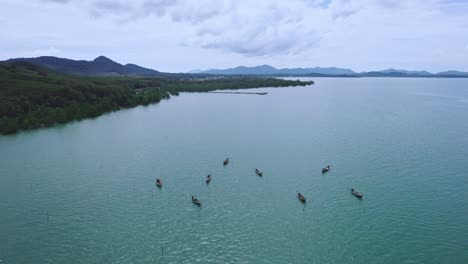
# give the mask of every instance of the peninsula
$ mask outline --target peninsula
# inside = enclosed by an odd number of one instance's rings
[[[312,82],[285,80],[266,77],[215,77],[203,75],[162,73],[134,65],[121,65],[103,57],[90,62],[66,60],[67,64],[60,64],[62,67],[48,67],[46,63],[41,65],[25,60],[12,60],[0,63],[0,134],[9,134],[24,130],[46,127],[65,123],[69,121],[98,116],[104,113],[134,106],[151,104],[178,94],[182,92],[207,92],[217,90],[230,90],[251,88],[272,87],[303,86],[313,84]]]

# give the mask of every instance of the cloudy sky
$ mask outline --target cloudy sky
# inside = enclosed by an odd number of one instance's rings
[[[286,0],[119,0],[0,0],[0,60],[16,57],[34,57],[48,55],[77,59],[91,60],[102,54],[121,63],[133,63],[163,71],[180,72],[196,69],[223,68],[241,65],[250,66],[268,64],[277,67],[299,67],[332,66],[350,68],[357,71],[376,70],[393,67],[414,70],[440,71],[449,69],[468,70],[468,1],[463,0]]]

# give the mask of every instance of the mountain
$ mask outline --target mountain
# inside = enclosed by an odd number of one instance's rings
[[[157,76],[162,74],[160,72],[133,64],[122,65],[104,56],[100,56],[92,61],[78,60],[74,60],[49,56],[42,56],[44,57],[30,58],[18,58],[5,61],[2,63],[8,63],[22,61],[29,62],[58,72],[70,74],[83,75],[124,75],[147,76]]]
[[[358,73],[352,70],[344,68],[329,67],[323,68],[324,67],[306,68],[287,68],[277,69],[268,65],[260,65],[262,66],[251,67],[241,66],[233,68],[223,69],[214,69],[203,71],[196,70],[199,73],[217,75],[256,75],[279,76],[296,76],[319,77],[416,77],[433,78],[437,77],[460,78],[468,78],[468,72],[450,71],[440,72],[436,74],[426,71],[420,71],[402,70],[390,68],[385,70],[364,72]]]
[[[161,72],[134,64],[129,64],[123,65],[112,60],[104,56],[100,56],[91,61],[77,60],[47,56],[32,58],[17,58],[4,61],[0,61],[0,64],[19,62],[27,62],[61,73],[73,74],[77,75],[100,76],[163,76],[169,78],[185,78],[190,79],[205,78],[209,78],[213,75],[224,75],[291,76],[326,77],[434,77],[457,78],[468,78],[468,72],[464,72],[452,70],[441,72],[434,74],[427,71],[415,71],[392,69],[364,72],[358,73],[350,69],[333,67],[295,68],[286,68],[278,69],[268,65],[264,65],[252,67],[240,66],[234,68],[222,69],[213,69],[204,71],[200,70],[195,70],[188,73],[165,73]]]
[[[125,67],[126,69],[130,70],[133,74],[141,76],[153,76],[160,75],[161,73],[155,70],[142,67],[135,64],[126,64]]]
[[[456,70],[450,70],[448,71],[440,72],[435,75],[442,76],[453,76],[468,77],[468,72],[454,71]]]
[[[234,68],[222,69],[213,69],[200,72],[207,74],[226,75],[302,75],[313,74],[336,75],[351,75],[356,74],[354,71],[347,69],[333,67],[327,68],[316,67],[314,68],[289,68],[277,69],[271,66],[267,65],[262,65],[253,67],[239,66]]]
[[[400,70],[390,68],[385,70],[377,71],[378,72],[389,74],[398,74],[415,75],[428,76],[433,75],[433,74],[427,71],[418,71]]]
[[[289,68],[280,69],[280,74],[290,74],[294,75],[301,74],[313,74],[334,75],[353,75],[357,73],[349,69],[333,67],[315,67],[313,68],[295,68],[287,69]]]
[[[277,70],[277,69],[268,65],[261,65],[263,66],[247,67],[243,66],[239,66],[234,68],[224,69],[213,69],[200,72],[203,73],[213,74],[220,75],[267,75],[276,74]]]
[[[427,71],[412,71],[404,70],[386,69],[388,70],[376,71],[364,72],[359,74],[360,77],[434,77],[457,78],[468,78],[468,72],[454,71],[454,70],[441,72],[434,74]]]

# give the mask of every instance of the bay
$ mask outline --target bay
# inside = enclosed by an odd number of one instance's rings
[[[315,86],[251,89],[247,91],[269,92],[266,96],[199,93],[185,93],[154,105],[125,110],[61,126],[0,137],[0,263],[361,263],[468,263],[468,79],[372,78],[314,78]],[[350,194],[350,187],[363,192],[365,197],[360,201]],[[202,202],[201,208],[194,206],[190,198],[195,194]],[[297,191],[308,197],[305,206],[297,200]],[[154,183],[156,178],[162,178],[163,187],[159,190]],[[322,175],[321,168],[331,163],[331,171]],[[203,179],[210,173],[214,177],[208,186]],[[263,178],[254,174],[255,167],[263,171]],[[225,167],[221,161],[230,156],[231,162]]]

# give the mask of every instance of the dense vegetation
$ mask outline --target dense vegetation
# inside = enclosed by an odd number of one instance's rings
[[[311,84],[312,82],[291,81],[269,78],[220,78],[198,79],[181,79],[157,77],[89,77],[59,74],[27,62],[16,62],[0,65],[0,134],[7,134],[23,130],[63,123],[72,120],[78,120],[89,117],[95,117],[107,112],[139,105],[148,105],[182,92],[205,92],[214,90],[264,87],[297,86]]]

